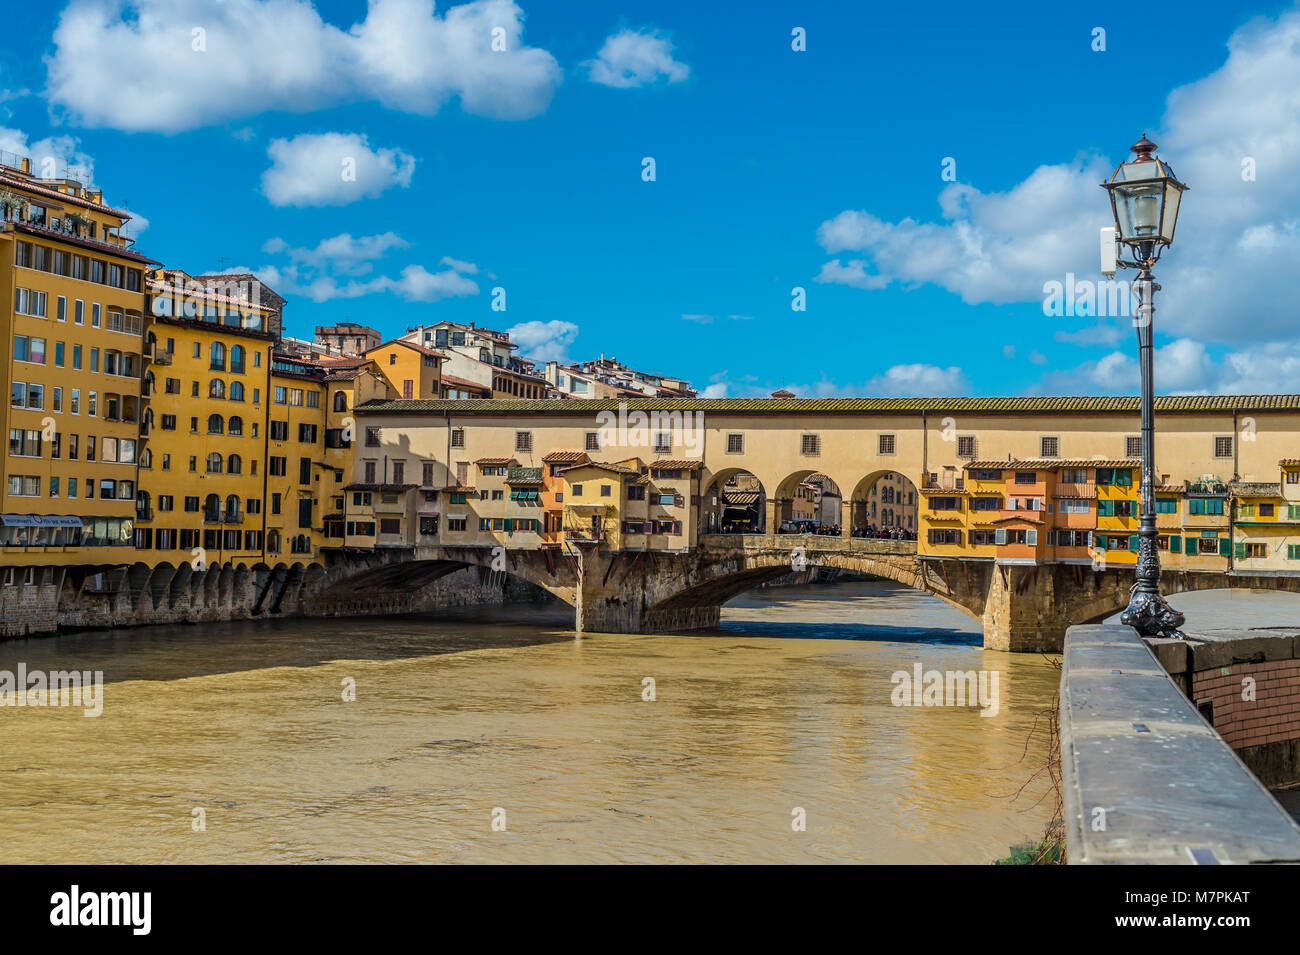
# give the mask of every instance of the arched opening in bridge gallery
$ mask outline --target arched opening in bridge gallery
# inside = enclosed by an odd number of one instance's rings
[[[703,495],[703,533],[763,534],[766,530],[767,508],[767,491],[756,476],[742,469],[734,468],[717,473]]]
[[[846,504],[846,525],[851,536],[915,540],[919,524],[920,494],[914,482],[901,472],[882,470],[868,475],[859,481]]]
[[[844,513],[844,496],[838,484],[828,475],[818,472],[799,471],[789,476],[780,484],[769,512],[777,534],[806,534],[841,535]]]

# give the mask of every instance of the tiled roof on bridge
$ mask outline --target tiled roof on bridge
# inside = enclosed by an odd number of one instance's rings
[[[588,460],[576,467],[591,467],[621,474],[627,474],[636,475],[640,473],[638,469],[619,464],[608,463]]]
[[[999,469],[1004,470],[1045,470],[1091,468],[1136,468],[1141,466],[1141,459],[1021,459],[1023,460],[985,461],[968,462],[964,467],[968,470],[974,469],[985,470]]]
[[[563,464],[580,462],[586,458],[586,454],[584,451],[559,449],[550,451],[542,457],[543,462]]]
[[[1119,413],[1137,415],[1141,410],[1138,396],[1057,396],[1051,397],[785,398],[634,398],[567,401],[552,399],[425,399],[397,400],[371,399],[355,409],[368,414],[414,415],[444,414],[464,416],[530,413],[591,417],[601,411],[697,411],[724,414],[787,414],[810,413],[847,414],[938,414],[948,412],[995,414],[1052,413]],[[1162,413],[1300,411],[1300,394],[1267,394],[1263,395],[1220,395],[1156,396],[1155,409]]]
[[[1279,461],[1279,465],[1285,467],[1291,467],[1300,466],[1300,459],[1292,458],[1282,459]]]
[[[699,460],[685,459],[662,459],[651,462],[649,466],[653,469],[676,470],[694,470],[703,467],[703,462]]]
[[[514,463],[516,459],[512,457],[486,457],[475,460],[475,464],[482,466],[497,466],[508,465]]]

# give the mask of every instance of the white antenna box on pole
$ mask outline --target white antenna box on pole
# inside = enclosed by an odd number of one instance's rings
[[[1102,274],[1108,278],[1114,278],[1117,271],[1117,248],[1116,231],[1114,227],[1109,226],[1100,228],[1100,257]]]

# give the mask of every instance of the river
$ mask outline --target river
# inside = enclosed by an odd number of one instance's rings
[[[1057,670],[1044,657],[983,651],[974,620],[936,600],[890,582],[756,590],[727,605],[719,631],[672,635],[590,635],[574,640],[563,605],[488,608],[418,617],[268,621],[94,632],[0,643],[0,670],[103,670],[103,715],[88,719],[78,708],[0,708],[0,826],[9,863],[486,862],[843,862],[987,863],[1042,833],[1054,803],[1045,778],[1025,785],[1044,763]],[[892,706],[893,675],[918,663],[926,670],[997,672],[997,715],[981,716],[978,706]]]

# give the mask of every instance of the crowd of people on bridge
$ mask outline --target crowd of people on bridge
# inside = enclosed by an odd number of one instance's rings
[[[916,541],[915,533],[898,526],[878,528],[873,523],[863,527],[853,527],[850,536],[857,538]],[[825,536],[842,536],[842,527],[838,525],[820,525],[805,527],[792,527],[786,523],[777,528],[776,533],[780,535],[789,534],[813,534]],[[765,534],[765,529],[748,524],[738,524],[724,523],[721,527],[722,534]]]

